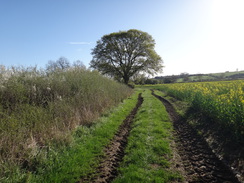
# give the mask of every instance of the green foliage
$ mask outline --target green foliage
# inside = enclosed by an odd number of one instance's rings
[[[71,131],[80,125],[85,125],[90,126],[94,120],[103,112],[111,107],[116,105],[131,94],[131,89],[126,86],[101,76],[98,72],[87,70],[83,67],[76,66],[60,71],[60,70],[46,74],[45,71],[34,68],[14,68],[0,72],[0,149],[0,182],[3,182],[1,177],[13,177],[12,182],[21,182],[21,172],[36,172],[42,163],[42,160],[48,157],[53,148],[60,148],[64,146],[68,146],[74,141],[71,135]]]
[[[96,46],[92,52],[93,58],[90,64],[91,67],[99,71],[104,74],[110,75],[118,80],[123,80],[127,84],[132,76],[139,72],[143,72],[147,73],[152,74],[161,70],[163,66],[162,65],[162,60],[158,54],[154,51],[155,42],[151,36],[148,33],[137,30],[132,29],[127,31],[122,31],[105,35],[98,41]]]

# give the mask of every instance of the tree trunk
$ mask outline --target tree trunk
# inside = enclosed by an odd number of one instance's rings
[[[127,76],[123,76],[123,77],[124,82],[127,86],[129,82],[129,77]]]

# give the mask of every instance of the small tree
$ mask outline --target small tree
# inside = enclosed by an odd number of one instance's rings
[[[86,69],[86,67],[83,63],[83,62],[79,60],[75,60],[77,61],[74,61],[72,66],[75,68],[79,68]]]
[[[180,75],[183,79],[184,83],[185,82],[189,81],[189,74],[186,72],[182,73]]]
[[[63,57],[61,57],[56,61],[54,61],[50,60],[46,66],[46,70],[49,72],[59,71],[63,71],[69,68],[70,67],[70,63],[67,58]]]
[[[90,67],[98,70],[103,74],[109,75],[120,80],[122,79],[125,84],[129,84],[128,83],[131,77],[135,74],[139,72],[147,73],[151,75],[157,72],[162,70],[163,66],[162,64],[163,62],[160,56],[154,51],[155,42],[152,37],[148,33],[133,29],[126,31],[122,31],[103,36],[97,43],[96,47],[92,51],[93,58],[90,63]]]

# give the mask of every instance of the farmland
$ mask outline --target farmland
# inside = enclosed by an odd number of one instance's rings
[[[244,95],[244,80],[240,80],[236,81],[209,82],[189,83],[181,83],[143,86],[143,88],[162,90],[165,96],[175,107],[181,115],[184,122],[188,124],[200,134],[219,158],[242,175],[243,175],[243,161],[244,154],[243,150],[244,128],[244,103],[243,99]],[[188,130],[188,126],[182,133]],[[178,124],[175,128],[180,128]],[[184,145],[184,142],[180,143]]]
[[[243,95],[244,81],[196,83],[190,83],[138,86],[133,90],[128,87],[101,76],[99,73],[81,68],[73,68],[65,71],[54,72],[50,74],[43,73],[34,69],[24,70],[18,70],[10,76],[2,75],[0,95],[1,99],[0,140],[1,145],[0,156],[0,181],[5,183],[12,182],[173,182],[193,181],[217,182],[222,181],[239,182],[234,175],[241,179],[243,156],[241,146],[243,142],[243,115],[244,100]],[[234,174],[228,167],[234,167]],[[214,147],[214,143],[219,143],[218,148]],[[225,148],[231,144],[232,150]],[[228,160],[227,164],[222,162]]]
[[[193,82],[199,82],[206,81],[204,82],[211,81],[222,81],[226,80],[226,81],[242,79],[244,78],[244,71],[239,71],[231,72],[227,71],[227,72],[218,73],[202,74],[193,74],[183,73],[179,75],[165,76],[159,77],[155,77],[154,79],[155,81],[155,78],[158,83],[162,83],[162,81],[165,83],[172,83]]]
[[[198,112],[203,116],[210,118],[214,123],[218,123],[223,129],[228,129],[233,139],[240,141],[243,141],[244,131],[244,80],[238,81],[216,82],[190,83],[179,83],[167,85],[168,84],[155,86],[154,88],[161,90],[165,92],[169,95],[179,100],[187,101],[191,106],[191,108]]]

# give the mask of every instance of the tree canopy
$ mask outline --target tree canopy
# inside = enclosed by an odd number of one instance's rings
[[[90,63],[90,67],[96,69],[102,73],[102,74],[106,74],[111,76],[118,80],[123,80],[124,83],[127,84],[133,75],[139,72],[143,72],[152,75],[159,71],[161,71],[163,67],[163,62],[161,58],[154,49],[155,45],[155,42],[151,35],[148,34],[148,33],[133,29],[130,30],[117,32],[106,35],[104,35],[101,39],[97,41],[97,45],[95,47],[92,51],[93,58]]]

